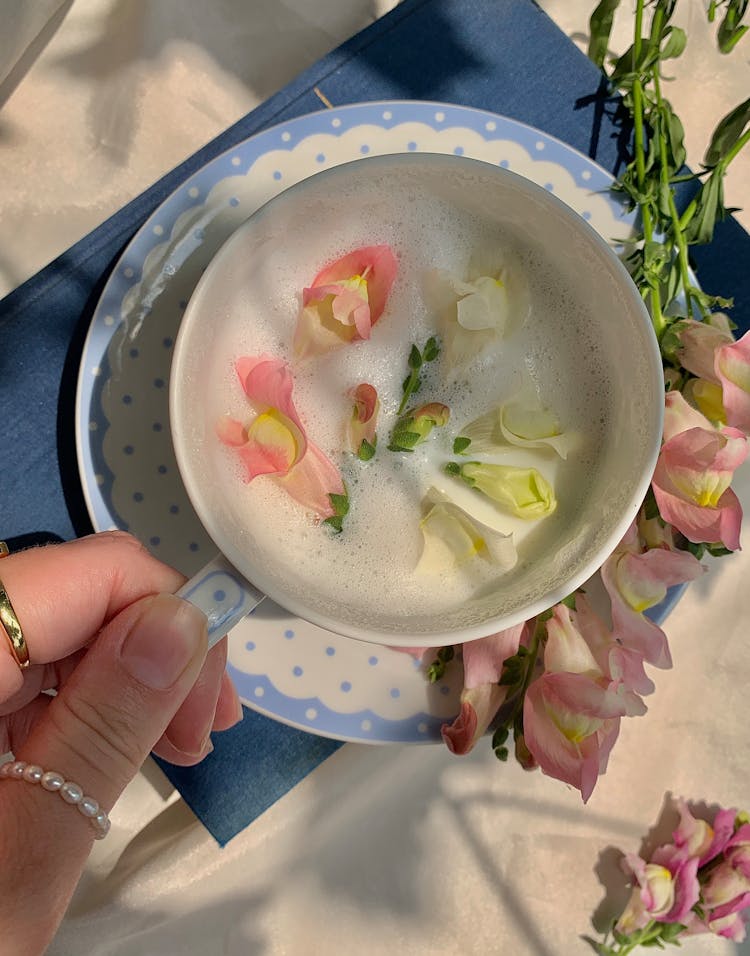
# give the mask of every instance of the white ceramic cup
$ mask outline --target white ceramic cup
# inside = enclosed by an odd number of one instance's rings
[[[629,275],[607,243],[576,213],[544,189],[506,170],[463,157],[422,154],[402,154],[364,159],[324,171],[288,189],[261,208],[231,236],[208,267],[188,304],[175,347],[170,384],[171,431],[179,469],[193,506],[220,553],[217,559],[191,579],[180,592],[207,612],[211,639],[216,641],[267,595],[288,611],[315,624],[345,636],[385,645],[435,647],[483,637],[526,620],[557,603],[591,577],[615,548],[635,516],[647,491],[660,446],[663,417],[663,375],[660,353],[644,303]],[[476,215],[518,241],[534,247],[588,311],[610,383],[609,393],[598,397],[607,408],[608,428],[595,457],[586,504],[538,559],[503,583],[470,613],[405,619],[384,599],[382,615],[359,621],[356,607],[321,599],[295,582],[295,567],[275,567],[275,554],[256,549],[251,528],[237,536],[238,517],[228,496],[215,495],[219,468],[226,468],[210,421],[202,421],[204,397],[212,382],[206,362],[242,300],[241,289],[248,284],[270,283],[268,271],[282,266],[292,239],[315,224],[307,239],[313,261],[315,235],[340,234],[345,247],[348,235],[361,235],[363,217],[377,236],[381,219],[392,224],[397,210],[408,238],[419,227],[420,195],[435,196],[462,214]],[[580,377],[583,389],[586,361],[569,364],[562,374]],[[402,365],[405,353],[393,359]]]

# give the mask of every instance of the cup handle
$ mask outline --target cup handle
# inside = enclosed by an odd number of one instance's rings
[[[177,595],[191,602],[206,614],[208,621],[208,646],[212,647],[263,600],[265,595],[244,578],[227,560],[223,555],[219,554],[192,577],[177,591]]]

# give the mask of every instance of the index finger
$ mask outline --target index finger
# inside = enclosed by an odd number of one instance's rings
[[[180,573],[156,559],[132,536],[123,532],[104,532],[89,537],[11,554],[0,563],[0,577],[21,625],[31,663],[42,664],[60,660],[89,643],[107,621],[133,602],[149,594],[176,591],[185,580]],[[11,654],[9,644],[0,631],[0,700],[17,691],[22,683],[22,674]]]

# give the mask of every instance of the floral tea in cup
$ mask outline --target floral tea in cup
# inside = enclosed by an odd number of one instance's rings
[[[641,298],[616,256],[579,216],[544,190],[503,169],[460,157],[421,154],[368,158],[321,173],[275,197],[238,229],[211,263],[188,306],[175,350],[171,387],[172,432],[180,470],[193,505],[218,548],[244,580],[288,610],[332,631],[373,642],[406,646],[452,644],[490,634],[531,617],[565,597],[594,573],[619,541],[644,498],[662,437],[663,382],[658,348]]]

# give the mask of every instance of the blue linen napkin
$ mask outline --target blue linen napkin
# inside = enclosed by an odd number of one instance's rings
[[[0,396],[6,445],[15,451],[0,467],[0,532],[7,537],[41,531],[66,538],[91,531],[77,472],[74,429],[75,385],[83,342],[93,310],[109,272],[127,242],[156,207],[187,178],[215,156],[265,127],[320,109],[323,95],[332,105],[384,99],[422,99],[454,103],[494,111],[537,127],[582,151],[616,176],[625,162],[629,133],[615,99],[608,96],[600,73],[531,0],[405,0],[398,7],[315,64],[286,87],[155,184],[0,303]],[[219,843],[223,845],[340,746],[247,711],[241,725],[214,738],[215,750],[198,768],[177,768],[161,763],[165,773]],[[719,225],[713,245],[694,253],[704,287],[737,299],[733,317],[743,331],[750,325],[750,238],[732,218]]]

